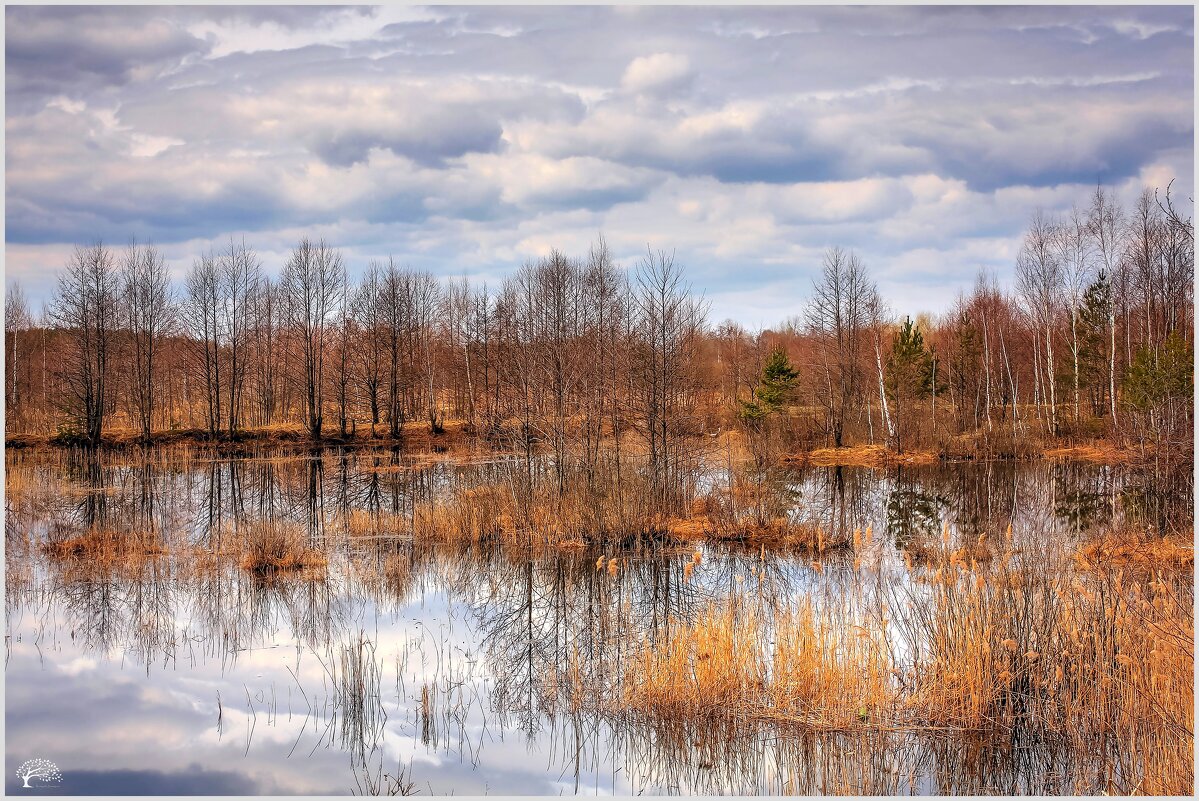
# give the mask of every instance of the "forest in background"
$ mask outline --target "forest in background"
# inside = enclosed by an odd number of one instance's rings
[[[711,325],[704,301],[668,252],[652,250],[629,272],[617,265],[602,238],[581,259],[557,252],[523,265],[497,287],[439,278],[389,262],[374,262],[354,281],[339,250],[324,241],[301,240],[274,278],[248,243],[239,240],[196,258],[181,287],[172,283],[160,251],[153,244],[79,246],[62,272],[54,300],[35,315],[16,284],[5,295],[7,444],[93,444],[189,438],[223,441],[285,436],[310,439],[399,441],[419,428],[435,438],[452,422],[460,432],[526,453],[544,449],[588,463],[627,440],[663,475],[677,469],[697,435],[741,431],[759,459],[862,445],[945,456],[1038,456],[1046,446],[1101,441],[1167,457],[1175,466],[1191,458],[1194,228],[1165,191],[1147,189],[1126,209],[1101,187],[1063,218],[1036,212],[1027,227],[1009,288],[984,274],[941,315],[900,320],[889,311],[866,266],[853,252],[831,247],[798,314],[776,328],[753,333],[733,322]]]

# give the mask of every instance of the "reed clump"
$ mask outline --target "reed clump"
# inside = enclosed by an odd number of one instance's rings
[[[370,511],[365,509],[357,508],[352,510],[341,518],[341,524],[347,535],[353,538],[386,537],[408,534],[412,524],[409,516],[386,511]]]
[[[772,550],[793,550],[815,557],[846,551],[852,548],[852,535],[846,530],[829,531],[822,525],[807,521],[797,521],[782,516],[765,520],[743,519],[728,527],[714,529],[708,538],[717,540],[741,542],[754,547],[766,547]]]
[[[656,642],[645,640],[637,648],[624,673],[623,691],[619,701],[621,708],[634,715],[647,715],[659,719],[671,719],[750,714],[762,708],[762,689],[767,678],[767,663],[761,648],[763,632],[753,622],[757,618],[741,613],[734,604],[722,609],[710,604],[691,624],[678,623],[669,634]]]
[[[926,582],[911,590],[896,608],[906,639],[916,650],[905,675],[910,691],[904,705],[928,727],[983,732],[1023,731],[1070,748],[1078,760],[1091,763],[1097,758],[1110,765],[1109,789],[1119,793],[1191,794],[1193,782],[1194,637],[1191,582],[1118,570],[1080,575],[1066,554],[1059,559],[1018,564],[1007,550],[990,566],[962,562],[926,569]]]
[[[414,537],[421,540],[440,542],[477,543],[499,539],[506,533],[513,533],[512,520],[512,500],[501,484],[483,484],[456,490],[444,501],[434,504],[418,506],[413,512],[411,528]]]
[[[1144,571],[1193,571],[1194,551],[1193,541],[1176,534],[1157,536],[1143,530],[1129,529],[1112,532],[1084,543],[1075,553],[1076,564],[1083,570],[1122,568]]]
[[[627,714],[663,720],[685,720],[732,717],[785,722],[816,730],[851,730],[892,718],[896,695],[889,654],[879,632],[864,625],[850,625],[805,603],[772,619],[760,606],[732,603],[722,608],[710,604],[692,624],[676,624],[660,642],[642,641],[625,671],[619,706]]]
[[[1077,764],[1102,769],[1104,788],[1111,792],[1189,795],[1193,789],[1194,656],[1193,589],[1188,571],[1151,574],[1132,570],[1079,571],[1070,553],[1022,560],[1001,535],[988,561],[967,558],[966,549],[944,536],[939,558],[913,570],[917,579],[887,598],[817,608],[808,602],[776,612],[769,602],[736,595],[720,604],[711,603],[689,622],[675,620],[633,645],[611,706],[619,715],[663,724],[768,720],[815,730],[925,732],[976,739],[1030,737],[1057,748]]]
[[[323,552],[308,545],[304,532],[297,526],[273,519],[246,524],[241,531],[241,566],[244,570],[261,576],[323,568],[327,565],[327,559]]]
[[[767,705],[772,714],[784,720],[800,722],[812,728],[847,730],[894,720],[898,691],[894,681],[890,651],[881,630],[873,621],[854,621],[816,610],[807,602],[788,612],[775,624],[771,679],[768,684]]]
[[[671,519],[667,527],[673,538],[687,540],[701,539],[745,544],[757,548],[782,551],[791,550],[815,557],[847,551],[854,547],[853,533],[846,525],[830,529],[820,523],[798,516],[792,511],[793,501],[773,483],[763,483],[744,479],[736,482],[731,491],[727,488],[716,488],[693,500],[688,517]]]
[[[611,544],[627,547],[669,539],[671,518],[662,512],[662,504],[643,475],[632,472],[618,481],[613,475],[568,474],[561,486],[551,478],[540,477],[530,482],[521,472],[499,481],[456,487],[428,504],[418,504],[413,512],[411,530],[415,538],[443,542],[476,543],[492,541],[515,545],[579,549],[592,545]]]
[[[993,539],[984,533],[976,537],[954,538],[948,523],[943,523],[940,540],[926,534],[912,537],[903,542],[901,548],[904,561],[910,571],[918,567],[938,568],[977,565],[990,563],[996,554]],[[1006,547],[1011,535],[1010,529],[1000,546]]]
[[[75,537],[44,544],[42,549],[53,558],[64,560],[68,559],[85,560],[98,564],[107,564],[118,561],[158,556],[167,552],[156,532],[129,532],[107,527],[95,527]]]

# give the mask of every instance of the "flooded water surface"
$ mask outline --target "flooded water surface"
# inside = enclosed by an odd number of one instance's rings
[[[51,759],[61,769],[65,793],[337,794],[1048,793],[1099,792],[1119,779],[1120,765],[1080,763],[1075,751],[1022,740],[1019,732],[989,738],[928,730],[845,729],[738,720],[654,722],[617,703],[638,680],[635,652],[647,642],[665,641],[710,608],[752,603],[776,611],[807,603],[851,619],[855,609],[885,607],[922,590],[910,576],[917,543],[975,543],[1012,537],[1013,551],[1029,562],[1130,524],[1152,529],[1190,509],[1189,495],[1162,499],[1118,468],[1046,463],[978,463],[884,470],[811,468],[771,476],[792,514],[830,531],[856,531],[854,547],[823,555],[735,542],[672,539],[620,550],[577,541],[550,547],[510,542],[414,539],[405,523],[449,491],[495,481],[509,466],[503,460],[467,465],[413,465],[389,452],[276,457],[86,460],[54,454],[8,456],[6,684],[7,790],[19,787],[14,767],[29,758]],[[269,522],[302,532],[305,553],[320,554],[285,574],[255,570],[241,556],[222,557],[247,529]],[[65,557],[46,546],[92,530],[155,531],[155,546],[105,560]],[[884,621],[897,665],[921,647],[892,615]]]

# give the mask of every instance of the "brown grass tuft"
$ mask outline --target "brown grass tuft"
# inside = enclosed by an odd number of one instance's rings
[[[850,730],[890,717],[894,697],[888,651],[879,634],[819,612],[806,604],[771,621],[761,609],[733,604],[720,608],[710,604],[693,623],[673,626],[668,639],[641,642],[626,669],[618,706],[628,714],[662,720],[731,717],[781,721],[821,730]]]
[[[150,557],[165,554],[166,551],[155,534],[150,533],[138,535],[107,528],[96,528],[72,538],[56,542],[46,543],[43,548],[47,554],[58,559],[85,559],[97,563],[105,563],[116,560],[141,557]]]
[[[1124,447],[1111,442],[1101,440],[1085,445],[1076,445],[1046,448],[1043,452],[1043,456],[1048,459],[1067,461],[1075,461],[1107,465],[1119,465],[1136,463],[1142,459],[1140,451],[1134,448]]]
[[[937,463],[939,457],[937,453],[929,451],[896,452],[881,446],[863,445],[850,447],[816,449],[809,452],[790,455],[783,458],[784,464],[807,464],[824,467],[866,467],[879,468]]]
[[[1136,529],[1110,533],[1087,542],[1075,552],[1075,561],[1082,570],[1121,568],[1142,571],[1166,570],[1179,571],[1193,571],[1194,555],[1193,542],[1174,535],[1158,537]]]
[[[243,538],[241,568],[257,575],[272,575],[283,572],[292,572],[312,568],[324,568],[328,561],[321,551],[308,547],[305,536],[296,526],[276,521],[261,521],[248,525],[242,530]]]

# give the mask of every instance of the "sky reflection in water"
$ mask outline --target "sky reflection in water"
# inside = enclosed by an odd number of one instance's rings
[[[58,521],[94,515],[98,488],[110,517],[125,515],[145,488],[158,500],[155,514],[188,540],[245,506],[275,508],[326,525],[339,506],[397,508],[439,488],[444,476],[422,483],[408,476],[380,489],[378,475],[328,459],[287,464],[225,462],[148,473],[108,466],[97,473],[26,461],[18,465],[43,482],[69,473],[77,489],[10,513],[6,675],[7,791],[22,792],[14,768],[27,758],[50,758],[63,772],[63,794],[344,794],[388,786],[381,774],[406,775],[422,793],[594,794],[651,792],[832,792],[845,783],[873,792],[1060,791],[1064,788],[1015,766],[978,785],[944,776],[979,758],[921,747],[853,758],[861,744],[814,743],[797,737],[689,732],[680,739],[552,706],[544,690],[581,642],[585,653],[619,667],[619,644],[695,612],[709,598],[759,589],[752,571],[768,571],[770,591],[837,602],[856,575],[849,565],[832,560],[819,574],[802,558],[708,548],[704,566],[689,583],[680,580],[689,546],[655,558],[634,555],[615,577],[594,570],[595,551],[528,556],[496,549],[400,546],[411,568],[399,581],[363,577],[378,553],[362,547],[333,548],[328,581],[261,583],[231,566],[207,577],[168,577],[151,565],[137,574],[80,580],[39,559],[23,574],[14,571],[13,525],[39,536]],[[1123,477],[1107,467],[974,465],[889,472],[817,470],[789,475],[797,509],[829,526],[872,524],[879,533],[873,566],[897,562],[895,543],[950,522],[964,537],[1014,524],[1031,552],[1051,541],[1107,525],[1129,497]],[[337,696],[347,656],[362,637],[383,714],[352,721]]]

